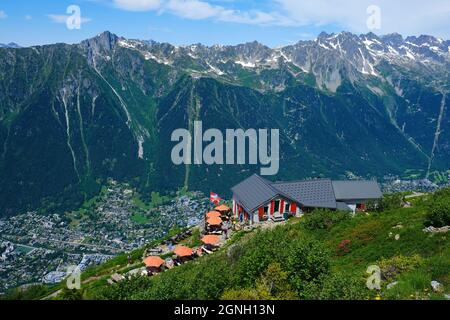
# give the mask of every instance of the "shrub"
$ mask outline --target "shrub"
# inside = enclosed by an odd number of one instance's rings
[[[304,287],[313,282],[319,282],[321,277],[329,272],[330,266],[330,260],[329,255],[322,243],[316,240],[304,239],[298,239],[293,245],[289,252],[286,265],[290,273],[291,285],[296,289],[298,294],[302,296]]]
[[[382,211],[392,210],[402,208],[404,201],[403,195],[399,193],[395,193],[391,194],[384,194],[382,198],[378,201],[378,204],[374,207],[377,211],[381,212]],[[371,204],[370,208],[373,209]]]
[[[373,200],[371,200],[366,203],[366,210],[369,211],[379,211],[379,201]]]
[[[395,256],[388,259],[383,259],[379,262],[379,266],[381,270],[381,276],[386,280],[391,280],[401,273],[411,271],[415,269],[420,266],[423,262],[422,256],[416,255],[410,256],[406,256],[398,255],[400,256]]]
[[[66,288],[68,287],[63,287],[60,294],[57,297],[58,300],[83,300],[83,290],[71,289]]]
[[[303,225],[310,230],[325,229],[330,229],[334,225],[340,222],[351,218],[350,212],[346,211],[334,211],[322,209],[315,209],[310,213],[306,214],[303,221]]]
[[[130,279],[125,280],[115,284],[102,287],[99,291],[94,293],[94,299],[117,300],[121,300],[128,299],[130,295],[134,292],[142,291],[147,290],[151,287],[151,278],[139,276],[135,276]]]
[[[0,300],[32,300],[39,299],[44,297],[50,293],[49,287],[44,285],[33,285],[26,288],[16,288],[12,289],[2,296],[0,296]]]
[[[220,299],[229,300],[270,300],[274,299],[281,300],[288,300],[295,299],[296,295],[292,290],[289,280],[289,276],[288,272],[282,270],[280,263],[271,263],[266,270],[256,282],[255,288],[231,289],[225,290]]]
[[[367,288],[366,288],[364,280],[348,274],[342,273],[333,273],[325,278],[321,287],[315,299],[328,300],[361,300],[366,299],[369,293]]]
[[[342,254],[349,253],[350,251],[350,249],[348,247],[351,242],[351,241],[347,239],[343,239],[338,246],[338,250],[337,248],[338,254]]]
[[[268,300],[268,296],[261,296],[259,292],[255,289],[251,288],[245,288],[243,289],[229,289],[225,290],[220,299],[225,300]]]
[[[200,239],[201,237],[199,228],[195,228],[192,232],[192,234],[188,240],[187,245],[192,248],[195,247],[200,246],[203,244]]]
[[[255,282],[271,263],[278,261],[285,261],[289,253],[288,249],[292,243],[292,240],[287,237],[285,228],[277,227],[269,231],[257,231],[254,236],[244,243],[240,242],[230,253],[230,261],[236,260],[236,273],[233,275],[237,278],[235,282],[239,282],[243,286],[252,286]]]
[[[261,292],[267,292],[270,297],[277,299],[293,299],[296,297],[289,282],[289,272],[283,271],[281,265],[278,263],[271,263],[261,277],[257,282],[257,288]]]
[[[444,188],[436,191],[433,196],[439,198],[450,198],[450,187],[446,188]]]
[[[447,226],[445,225],[450,225],[450,197],[443,197],[435,196],[431,198],[431,203],[429,206],[428,211],[425,218],[425,224],[429,226],[440,227]]]

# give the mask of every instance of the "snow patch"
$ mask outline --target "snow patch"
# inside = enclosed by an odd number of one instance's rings
[[[235,63],[244,66],[242,67],[251,68],[255,68],[256,66],[256,64],[251,62],[247,62],[240,60],[236,60]]]
[[[130,48],[135,49],[136,47],[136,45],[131,42],[124,40],[119,40],[118,43],[119,46],[126,48]]]
[[[393,46],[388,46],[388,49],[390,53],[397,55],[399,55],[399,52],[392,47]]]
[[[219,69],[218,68],[213,66],[208,62],[206,62],[210,69],[215,73],[219,75],[219,76],[224,74],[224,72],[223,72]]]
[[[405,50],[406,54],[406,58],[407,57],[412,60],[416,60],[416,59],[411,50],[406,46],[400,46],[400,48]]]
[[[149,52],[145,52],[144,55],[145,60],[153,60],[161,64],[170,65],[172,63],[164,59],[161,59],[155,56],[151,53]]]
[[[373,66],[369,61],[365,59],[364,55],[361,49],[360,48],[358,49],[360,53],[363,60],[363,63],[361,73],[369,75],[377,76],[377,75]],[[366,67],[368,67],[368,70],[366,70]]]
[[[327,49],[325,50],[330,50],[332,49],[323,44],[319,42],[318,41],[318,45],[321,47]]]
[[[199,58],[193,54],[189,52],[186,54],[193,59],[195,60]]]
[[[144,154],[144,150],[143,145],[144,141],[143,137],[139,136],[137,139],[138,145],[138,157],[139,159],[143,159]]]

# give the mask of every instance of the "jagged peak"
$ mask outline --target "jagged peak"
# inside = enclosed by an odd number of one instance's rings
[[[248,47],[270,49],[269,47],[255,40],[254,41],[244,42],[246,43],[238,44],[230,47]]]
[[[369,32],[365,34],[361,34],[360,37],[361,38],[372,40],[374,39],[379,40],[380,40],[380,37],[374,33],[373,32]]]
[[[324,31],[323,31],[317,36],[317,40],[321,39],[325,39],[330,37],[331,36],[335,35],[334,33],[330,34]]]
[[[415,44],[420,45],[427,43],[441,43],[442,41],[443,40],[439,41],[436,37],[429,35],[421,35],[419,36],[408,36],[405,41],[408,42]]]
[[[382,35],[381,38],[383,41],[388,43],[394,45],[398,46],[404,42],[404,40],[403,36],[398,33],[389,33],[391,34]]]
[[[106,30],[107,31],[104,31],[98,34],[94,37],[92,38],[120,38],[117,35],[111,32]]]
[[[98,34],[94,37],[88,39],[81,42],[81,44],[90,47],[95,47],[97,48],[95,49],[108,51],[113,50],[118,40],[124,38],[121,38],[115,34],[110,32],[111,31],[105,31],[103,32]]]

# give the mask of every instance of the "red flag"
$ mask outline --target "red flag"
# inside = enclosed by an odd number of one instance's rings
[[[219,203],[220,201],[221,200],[222,200],[216,193],[212,192],[210,192],[210,201],[215,203]]]

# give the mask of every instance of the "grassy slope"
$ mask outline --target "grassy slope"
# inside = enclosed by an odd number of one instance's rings
[[[359,279],[362,288],[365,284],[367,266],[374,264],[378,265],[381,260],[399,256],[407,256],[420,255],[422,263],[412,269],[399,274],[393,278],[382,282],[381,296],[392,299],[427,298],[443,298],[437,294],[427,295],[431,291],[430,280],[436,280],[442,283],[447,293],[450,286],[450,240],[447,234],[431,234],[422,232],[426,208],[423,199],[416,201],[413,207],[366,215],[361,215],[349,220],[338,223],[328,230],[307,230],[300,219],[293,218],[286,224],[267,231],[253,231],[249,233],[236,233],[233,239],[225,248],[211,256],[203,257],[182,266],[166,272],[161,276],[146,280],[141,283],[134,281],[129,284],[128,292],[114,297],[119,298],[148,299],[155,298],[198,298],[202,299],[219,298],[227,288],[251,288],[258,276],[254,271],[264,271],[270,262],[279,262],[282,266],[287,258],[284,248],[293,240],[304,236],[314,238],[323,243],[330,253],[332,271],[355,275]],[[85,289],[85,298],[98,298],[97,290],[104,288],[105,278],[91,282]],[[347,253],[338,251],[339,244],[346,239],[350,240]],[[396,279],[399,283],[394,289],[387,290],[386,285]],[[259,264],[250,273],[249,264]],[[367,291],[367,297],[374,297],[374,292]],[[399,234],[399,239],[395,240],[395,234]],[[252,250],[259,246],[262,250]],[[90,276],[95,276],[95,272],[90,272]],[[113,289],[116,294],[121,291]],[[400,224],[402,228],[394,228]]]
[[[292,218],[286,223],[269,230],[254,230],[250,232],[237,232],[224,248],[212,255],[202,257],[152,278],[136,279],[110,287],[106,281],[113,272],[124,273],[133,268],[141,266],[140,258],[143,251],[139,250],[133,253],[133,266],[127,266],[127,255],[121,255],[99,266],[89,269],[83,273],[83,296],[88,299],[103,298],[126,299],[219,299],[227,289],[242,290],[254,288],[261,274],[267,269],[270,263],[279,262],[283,267],[289,258],[289,246],[296,241],[308,238],[316,239],[329,251],[331,272],[356,277],[358,286],[364,291],[364,298],[374,298],[377,293],[365,289],[365,282],[368,276],[366,270],[369,265],[382,265],[384,260],[394,257],[419,255],[421,263],[382,282],[382,288],[379,292],[383,299],[424,299],[443,298],[442,294],[431,294],[430,280],[436,280],[443,284],[445,293],[449,294],[450,284],[450,240],[448,234],[432,234],[423,232],[427,200],[423,198],[414,200],[413,208],[404,208],[384,212],[359,215],[354,218],[337,223],[327,230],[310,230],[306,228],[302,218]],[[350,240],[347,253],[338,249],[342,240]],[[386,285],[394,281],[399,281],[393,289],[387,290]],[[190,244],[199,239],[186,239]],[[199,237],[198,233],[194,232],[193,237]],[[399,239],[394,238],[398,233]]]
[[[450,239],[448,234],[433,234],[422,232],[426,210],[423,205],[418,203],[412,208],[404,208],[366,216],[360,216],[337,225],[329,231],[306,231],[315,237],[324,241],[329,249],[335,252],[332,261],[333,268],[340,271],[346,271],[356,274],[364,274],[368,266],[372,264],[378,265],[381,260],[399,256],[409,256],[418,255],[423,258],[423,263],[413,270],[402,273],[398,277],[382,282],[382,293],[386,298],[395,299],[424,298],[426,293],[431,290],[430,284],[431,280],[436,280],[442,283],[448,293],[450,286]],[[349,253],[341,255],[337,251],[340,242],[346,239],[350,240]],[[386,290],[386,284],[399,280],[399,285],[390,290]],[[396,233],[400,236],[398,240],[394,240]],[[403,228],[394,228],[401,224]]]

